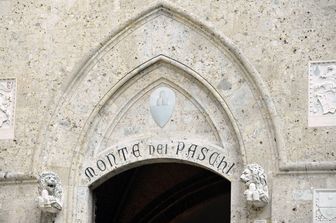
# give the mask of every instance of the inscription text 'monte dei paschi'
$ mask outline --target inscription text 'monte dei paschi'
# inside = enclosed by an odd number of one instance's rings
[[[236,164],[225,154],[209,146],[208,147],[199,145],[198,144],[184,141],[180,141],[174,142],[172,141],[168,143],[147,143],[139,142],[123,147],[116,147],[111,153],[111,151],[99,156],[92,165],[88,166],[84,169],[84,174],[90,182],[94,178],[101,176],[105,173],[126,164],[139,160],[147,159],[164,158],[188,160],[192,162],[201,164],[209,167],[224,175],[230,174]]]

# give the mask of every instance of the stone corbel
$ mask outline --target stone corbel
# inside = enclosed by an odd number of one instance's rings
[[[61,183],[59,178],[55,173],[51,172],[44,172],[40,175],[39,180],[38,179],[39,185],[38,190],[39,188],[38,205],[40,209],[41,209],[43,213],[48,213],[55,214],[59,213],[62,209],[62,190]]]
[[[260,165],[256,164],[249,164],[245,169],[242,174],[240,178],[245,184],[247,188],[244,193],[245,196],[248,203],[255,207],[259,208],[264,207],[268,204],[269,200],[268,187],[267,182],[267,178],[264,170]]]

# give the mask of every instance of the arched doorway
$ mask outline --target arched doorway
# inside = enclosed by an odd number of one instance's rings
[[[254,219],[270,217],[270,206],[258,213],[248,209],[244,195],[245,186],[238,180],[245,165],[249,163],[259,163],[269,172],[277,168],[277,145],[281,140],[276,133],[273,123],[274,115],[268,95],[263,91],[264,87],[258,75],[233,44],[224,37],[213,32],[181,11],[166,6],[158,5],[138,15],[121,31],[112,36],[96,54],[78,71],[65,91],[59,96],[60,100],[43,135],[43,142],[35,156],[34,172],[38,173],[42,169],[50,169],[60,174],[63,183],[67,190],[65,197],[65,208],[57,217],[56,222],[92,223],[92,194],[90,188],[95,187],[121,172],[144,164],[170,162],[188,163],[207,168],[231,181],[231,222],[250,222]],[[159,88],[168,88],[175,93],[176,99],[175,110],[165,128],[156,124],[151,114],[149,100],[154,91]],[[151,41],[147,41],[150,34]]]
[[[158,163],[154,164],[145,165],[130,169],[111,178],[93,190],[94,202],[95,223],[110,223],[114,222],[125,223],[150,223],[158,222],[163,223],[210,222],[214,223],[230,222],[230,201],[231,185],[229,181],[223,177],[202,168],[190,165],[177,163]]]

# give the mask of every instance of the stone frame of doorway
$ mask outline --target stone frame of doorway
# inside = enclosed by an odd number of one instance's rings
[[[239,179],[234,181],[229,180],[222,175],[215,171],[205,166],[200,165],[195,163],[184,160],[170,159],[154,159],[150,160],[146,160],[128,164],[121,167],[113,171],[103,178],[100,179],[99,182],[96,182],[92,185],[88,186],[84,186],[78,187],[78,195],[82,195],[85,194],[86,199],[89,198],[86,203],[87,207],[85,209],[90,211],[84,217],[91,220],[87,223],[94,223],[94,217],[93,210],[94,212],[93,201],[93,195],[92,193],[93,189],[97,187],[106,181],[128,170],[139,167],[145,165],[151,164],[170,163],[179,163],[188,165],[192,165],[206,170],[214,173],[219,176],[224,178],[230,182],[231,188],[231,195],[230,199],[231,207],[231,223],[236,223],[241,222],[239,218],[238,219],[233,215],[243,215],[247,214],[245,208],[246,210],[246,204],[242,204],[241,202],[235,202],[231,199],[235,199],[241,196],[244,188]]]
[[[239,218],[235,220],[236,216],[247,216],[246,205],[243,193],[245,186],[239,181],[240,174],[243,170],[243,163],[247,163],[244,159],[245,156],[244,151],[237,151],[239,147],[229,147],[236,150],[234,151],[229,159],[232,159],[236,166],[236,170],[233,174],[229,175],[224,174],[222,171],[212,167],[202,162],[198,162],[194,160],[189,160],[184,157],[175,156],[175,154],[158,156],[156,158],[143,156],[139,159],[129,161],[121,164],[115,168],[110,169],[105,173],[93,179],[93,181],[88,182],[84,174],[84,169],[79,170],[83,173],[74,172],[74,176],[79,176],[74,181],[80,184],[75,193],[77,197],[81,197],[80,200],[89,200],[84,206],[76,207],[75,210],[85,210],[84,213],[88,210],[92,210],[92,199],[91,188],[97,187],[98,185],[116,175],[128,169],[143,165],[154,163],[171,162],[182,163],[186,163],[197,166],[210,171],[227,179],[231,184],[231,206],[232,222],[241,222],[243,221]],[[213,88],[209,84],[200,77],[200,75],[184,65],[163,55],[160,55],[148,61],[147,61],[137,68],[128,74],[124,81],[112,94],[116,94],[122,88],[128,88],[127,83],[132,86],[132,82],[136,82],[136,80],[132,80],[133,77],[138,75],[139,73],[146,72],[154,66],[160,66],[160,64],[166,64],[184,72],[194,78],[197,77],[201,85],[208,90]],[[84,168],[90,166],[94,166],[94,162],[100,157],[103,157],[105,153],[113,152],[115,146],[113,146],[104,150],[104,153],[98,153],[86,152],[86,157],[81,156],[81,159],[76,161],[78,163]],[[98,128],[93,124],[97,122],[92,119],[90,129],[94,129],[94,131],[87,130],[86,139],[98,139],[94,136]],[[196,141],[197,144],[201,147],[213,148],[216,151],[220,153],[224,148],[215,145],[204,143],[202,145],[202,141]],[[128,143],[144,141],[158,141],[158,138],[153,138],[139,137]],[[236,136],[238,130],[236,127],[232,127],[233,135],[237,139],[233,140],[239,144],[239,140]],[[214,98],[214,100],[218,102],[221,98],[215,96],[216,92],[210,90]],[[85,140],[82,146],[87,149],[90,144],[89,140]],[[87,216],[78,218],[83,219],[91,219],[93,214],[89,212]],[[222,119],[211,115],[212,119],[217,120]],[[220,101],[221,106],[225,106],[225,101]],[[108,106],[108,102],[103,102],[104,106]],[[116,147],[126,146],[122,144]],[[107,99],[112,100],[109,95]],[[99,116],[100,120],[105,118]],[[195,139],[190,140],[195,143]],[[253,212],[248,214],[252,216]]]
[[[148,11],[138,14],[137,19],[127,22],[124,29],[118,31],[85,63],[74,75],[64,94],[60,94],[55,100],[60,103],[56,103],[55,113],[50,117],[50,121],[41,135],[42,141],[40,149],[35,153],[34,160],[42,160],[34,163],[34,172],[39,172],[43,169],[52,169],[59,172],[67,190],[65,206],[65,210],[58,218],[58,222],[81,222],[75,217],[75,213],[82,210],[75,205],[83,198],[77,195],[85,194],[86,198],[90,199],[90,193],[86,194],[88,187],[79,185],[78,173],[82,167],[80,161],[83,156],[83,146],[82,142],[88,131],[90,120],[104,104],[108,97],[121,85],[128,79],[126,77],[122,81],[113,85],[113,88],[106,89],[102,86],[94,88],[102,94],[92,98],[92,101],[86,101],[88,107],[85,112],[79,112],[77,108],[84,108],[79,97],[72,101],[74,96],[88,96],[82,92],[85,78],[92,75],[91,71],[111,49],[117,41],[135,27],[140,25],[149,18],[154,18],[158,15],[163,15],[173,19],[197,31],[199,35],[206,36],[208,42],[222,49],[224,58],[230,58],[230,63],[237,67],[239,77],[247,82],[244,86],[248,91],[252,103],[261,106],[254,110],[247,105],[238,105],[228,100],[228,96],[223,94],[210,85],[210,89],[214,89],[214,94],[218,96],[224,109],[231,118],[240,145],[240,152],[244,164],[258,162],[265,167],[266,171],[270,173],[277,169],[278,154],[277,146],[281,145],[282,141],[276,132],[274,125],[277,121],[276,113],[266,89],[257,72],[253,69],[235,46],[226,38],[200,23],[193,16],[185,15],[183,10],[164,4],[152,6]],[[77,129],[62,128],[60,124],[69,113],[76,114],[70,117],[72,123],[76,123]],[[254,139],[250,139],[250,132],[246,130],[248,124],[255,125],[249,128],[266,130]],[[254,116],[255,124],[251,123],[246,116],[238,113],[244,108]],[[57,154],[60,149],[69,148],[70,154]],[[198,76],[201,81],[208,85],[207,78],[204,71],[203,76]],[[259,158],[265,156],[260,154],[266,154],[269,159],[268,162]],[[139,66],[131,66],[131,71],[136,72]],[[229,92],[234,95],[239,93],[236,88]],[[64,165],[57,164],[59,159],[64,159]],[[264,141],[263,145],[257,145],[261,139]],[[195,71],[197,67],[190,65]],[[114,76],[114,71],[109,74]],[[270,211],[265,215],[270,216]]]

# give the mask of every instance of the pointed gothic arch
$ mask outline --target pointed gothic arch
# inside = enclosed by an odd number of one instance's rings
[[[66,202],[66,209],[59,217],[59,221],[74,222],[79,218],[84,222],[91,222],[90,216],[82,213],[90,213],[90,191],[87,183],[84,178],[85,164],[82,160],[94,158],[94,139],[101,137],[93,126],[97,118],[101,120],[103,112],[111,98],[141,72],[156,64],[169,64],[187,74],[199,83],[200,89],[204,89],[210,93],[213,101],[217,101],[221,108],[231,132],[236,148],[234,157],[241,166],[248,163],[257,162],[264,166],[266,170],[270,172],[277,168],[273,165],[278,158],[277,143],[281,143],[281,139],[276,135],[273,123],[276,119],[264,88],[256,73],[228,40],[214,33],[191,18],[178,10],[173,10],[169,7],[160,5],[142,14],[106,42],[82,67],[76,74],[60,100],[43,137],[41,149],[36,152],[36,160],[42,160],[35,163],[35,171],[45,168],[53,168],[62,172],[65,184],[69,189]],[[239,180],[239,171],[230,179],[237,184],[237,189],[233,194],[237,202],[233,204],[233,209],[243,217],[237,221],[248,218],[238,184]],[[127,167],[127,163],[112,172],[108,176],[115,174]],[[207,142],[202,146],[210,146]],[[142,163],[138,160],[134,165]],[[106,179],[104,174],[101,179]]]

